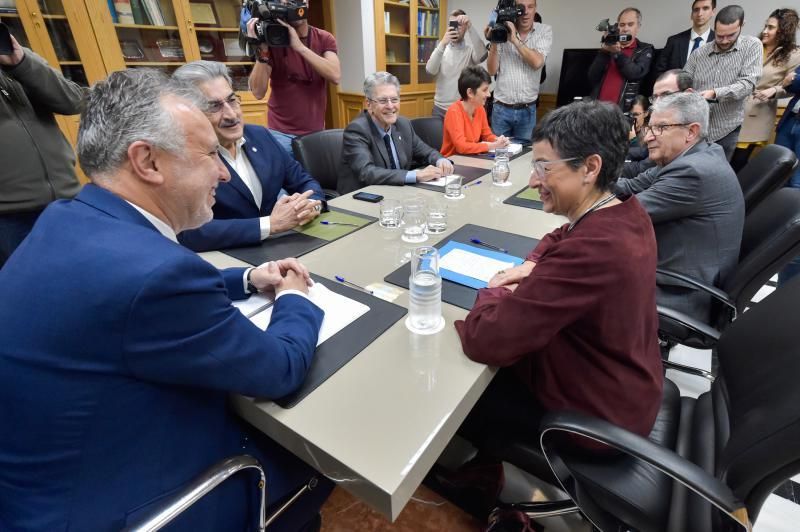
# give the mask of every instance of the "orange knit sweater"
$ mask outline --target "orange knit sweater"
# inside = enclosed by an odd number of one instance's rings
[[[473,154],[484,153],[488,151],[487,142],[493,142],[497,137],[491,132],[485,110],[482,106],[477,107],[471,120],[464,108],[462,101],[458,101],[449,107],[445,116],[443,141],[441,152],[444,157],[448,157],[454,154]]]

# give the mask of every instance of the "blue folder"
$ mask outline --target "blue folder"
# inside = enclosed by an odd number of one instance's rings
[[[513,262],[515,266],[523,263],[525,259],[479,246],[475,246],[451,240],[439,249],[440,257],[444,257],[449,252],[455,249],[460,249],[471,253],[506,262]],[[488,284],[484,281],[461,274],[440,267],[441,278],[476,289],[485,288]]]

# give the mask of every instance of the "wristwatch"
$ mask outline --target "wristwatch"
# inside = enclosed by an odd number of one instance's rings
[[[269,48],[260,46],[255,49],[255,57],[258,62],[261,63],[267,64],[271,66],[272,62],[269,51]]]
[[[255,268],[250,268],[247,273],[246,277],[246,281],[247,291],[251,294],[255,294],[259,293],[259,289],[251,282],[251,275]]]

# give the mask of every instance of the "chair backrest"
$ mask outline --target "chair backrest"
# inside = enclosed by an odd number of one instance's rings
[[[771,144],[762,149],[739,171],[737,175],[744,197],[746,214],[748,213],[771,193],[785,185],[798,162],[795,154],[789,149],[780,145]]]
[[[292,148],[295,157],[311,176],[315,178],[326,192],[330,191],[336,192],[338,177],[344,170],[342,159],[343,129],[329,129],[294,138],[292,142]]]
[[[745,217],[739,261],[734,271],[729,275],[722,288],[735,302],[737,309],[742,310],[747,306],[755,293],[774,275],[795,256],[800,254],[800,189],[786,187],[773,192],[755,209]]]
[[[442,146],[443,138],[443,121],[437,117],[425,117],[419,118],[411,119],[411,123],[416,135],[426,144],[439,152]]]
[[[725,425],[723,433],[718,429],[716,438],[724,438],[722,452],[717,455],[716,468],[717,474],[747,506],[751,521],[755,519],[766,497],[780,484],[800,471],[800,390],[796,380],[800,372],[800,345],[797,335],[800,282],[800,277],[780,287],[745,313],[724,331],[718,345],[719,374],[713,386],[724,392],[715,394],[714,411],[724,413],[716,416]],[[725,397],[724,405],[717,404],[720,397]]]

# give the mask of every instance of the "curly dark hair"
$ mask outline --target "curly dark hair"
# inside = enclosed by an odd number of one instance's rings
[[[795,35],[798,28],[798,13],[793,9],[777,9],[772,12],[768,18],[775,18],[778,22],[778,26],[776,36],[776,47],[779,47],[773,58],[773,63],[777,65],[786,63],[790,55],[796,47],[796,39]]]

